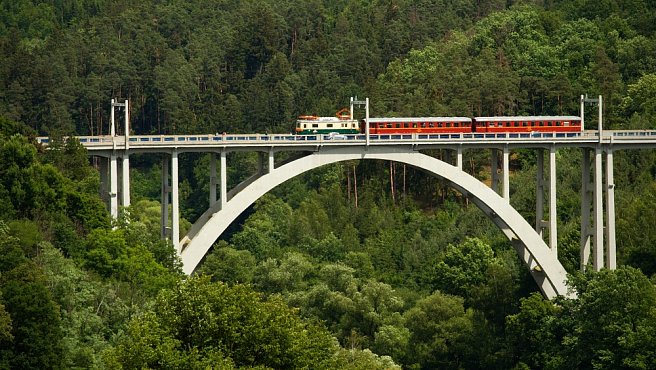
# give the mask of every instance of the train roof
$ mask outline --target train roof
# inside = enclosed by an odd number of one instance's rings
[[[311,123],[324,122],[343,122],[358,121],[354,119],[341,119],[337,117],[329,117],[307,116],[303,116],[306,117],[313,117],[311,118],[301,118],[300,116],[298,120],[297,118],[297,122],[307,122]]]
[[[468,117],[379,117],[377,118],[369,118],[369,122],[374,123],[395,122],[418,122],[416,123],[425,122],[471,122],[472,119]]]
[[[497,116],[493,117],[475,117],[474,119],[477,121],[490,121],[495,122],[504,121],[551,121],[574,120],[580,120],[580,117],[576,116]]]

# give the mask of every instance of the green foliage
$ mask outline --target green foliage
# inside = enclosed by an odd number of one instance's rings
[[[204,274],[211,275],[213,281],[221,281],[229,285],[238,284],[248,284],[252,282],[256,263],[254,256],[248,250],[238,250],[224,246],[220,248],[216,248],[214,252],[208,255],[203,263],[198,270],[198,274]]]
[[[612,271],[608,270],[571,277],[571,283],[578,294],[578,299],[563,299],[556,305],[536,295],[522,301],[520,313],[508,317],[508,332],[509,340],[521,361],[531,367],[551,369],[584,368],[612,369],[619,368],[647,369],[654,366],[655,352],[654,342],[656,313],[653,308],[656,297],[656,288],[638,269],[622,267]]]
[[[173,288],[162,291],[153,309],[132,321],[126,333],[119,340],[115,350],[110,351],[107,356],[124,368],[162,367],[169,368],[181,366],[187,368],[201,368],[215,361],[222,365],[239,367],[262,366],[273,368],[330,368],[332,354],[337,350],[329,334],[320,327],[302,322],[281,300],[273,298],[266,301],[261,300],[258,294],[241,285],[230,287],[221,283],[212,283],[206,278],[192,278],[178,284]]]
[[[309,350],[290,363],[260,329],[268,324],[251,318],[257,330],[243,329],[244,360],[237,360],[227,349],[194,337],[194,345],[174,333],[185,325],[175,318],[192,317],[201,333],[214,318],[212,309],[196,311],[181,298],[160,298],[169,311],[151,305],[150,297],[179,280],[180,262],[171,244],[160,240],[159,168],[149,156],[131,155],[133,202],[110,231],[110,218],[96,194],[100,179],[78,141],[56,139],[64,135],[108,134],[109,98],[130,99],[131,128],[135,134],[233,132],[289,132],[299,114],[332,115],[350,96],[371,97],[373,116],[437,116],[577,114],[579,94],[603,94],[608,128],[651,129],[655,115],[656,16],[649,1],[382,1],[282,1],[210,2],[203,0],[150,3],[86,0],[43,2],[3,1],[0,12],[0,214],[2,234],[0,320],[0,367],[118,368],[123,367],[220,368],[318,366]],[[637,271],[629,269],[578,278],[575,285],[582,299],[550,303],[531,295],[518,306],[519,297],[535,287],[513,251],[484,215],[441,181],[394,163],[362,161],[326,166],[287,183],[258,201],[239,231],[230,229],[199,270],[228,284],[249,283],[269,295],[279,295],[307,318],[324,321],[340,342],[351,349],[324,350],[325,368],[395,368],[392,360],[358,348],[369,348],[410,368],[649,368],[653,365],[653,289]],[[616,153],[618,261],[637,267],[649,277],[656,272],[653,227],[655,156],[644,151]],[[578,151],[558,150],[558,199],[559,257],[569,271],[578,270],[580,162]],[[207,208],[209,157],[190,153],[181,158],[182,233]],[[511,203],[528,219],[533,219],[533,158],[518,154],[522,174],[513,173]],[[228,153],[230,189],[257,170],[257,156],[251,153]],[[486,153],[469,152],[467,171],[485,180],[489,162]],[[32,145],[36,133],[52,137],[48,151]],[[273,312],[289,319],[283,304],[275,297]],[[259,349],[269,351],[268,363],[254,364]],[[262,342],[246,343],[247,334],[261,335]],[[26,316],[29,311],[44,315],[42,323]],[[309,342],[329,342],[323,331]],[[203,301],[187,289],[179,295]],[[428,153],[444,159],[442,149]],[[123,335],[112,348],[110,337]],[[431,292],[437,289],[462,298]],[[212,297],[214,288],[200,288]]]
[[[419,300],[416,305],[404,314],[406,325],[412,333],[409,342],[408,360],[416,364],[421,364],[421,368],[457,368],[463,366],[462,360],[472,359],[472,352],[476,351],[468,342],[474,333],[473,320],[473,312],[464,308],[462,298],[446,295],[436,291],[431,295]]]
[[[9,368],[39,369],[44,368],[63,368],[62,356],[63,348],[62,341],[63,335],[60,324],[59,308],[48,288],[48,282],[40,268],[27,258],[18,244],[18,240],[8,235],[6,230],[3,226],[0,231],[0,253],[3,257],[0,278],[0,305],[4,306],[2,312],[3,329],[2,342],[7,345],[0,350],[0,364]]]
[[[475,286],[485,281],[487,271],[490,265],[494,263],[494,253],[490,246],[478,239],[471,238],[458,245],[450,245],[446,248],[444,259],[437,264],[435,268],[435,273],[436,285],[449,293],[464,296],[468,296],[468,292]]]

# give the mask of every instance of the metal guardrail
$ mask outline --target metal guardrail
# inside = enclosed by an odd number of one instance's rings
[[[142,145],[154,146],[201,145],[228,145],[274,143],[284,144],[301,143],[356,143],[364,143],[367,135],[361,134],[350,134],[340,135],[336,138],[326,134],[310,135],[276,134],[210,134],[208,135],[142,135],[129,137],[129,143],[131,147],[138,147]],[[516,133],[461,133],[439,134],[430,133],[394,134],[370,134],[370,141],[382,143],[394,141],[419,142],[426,143],[433,142],[483,140],[530,140],[591,140],[599,137],[597,131],[585,131],[583,132],[551,133],[538,132]],[[609,130],[603,132],[603,139],[611,138],[624,139],[656,139],[656,130],[636,130],[614,131]],[[81,136],[77,138],[83,146],[90,148],[115,144],[122,146],[125,142],[124,136]],[[51,141],[48,137],[37,137],[37,142],[46,145]]]

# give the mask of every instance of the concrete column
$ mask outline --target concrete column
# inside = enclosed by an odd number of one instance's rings
[[[510,194],[509,196],[510,191],[509,182],[509,149],[506,145],[503,150],[503,196],[508,202],[510,199]]]
[[[536,212],[535,229],[538,234],[543,237],[544,204],[544,150],[539,148],[536,152],[537,157],[536,166]]]
[[[129,207],[131,202],[130,197],[130,176],[129,155],[127,150],[126,150],[122,159],[122,183],[121,187],[122,199],[122,207]]]
[[[582,148],[582,173],[581,206],[581,243],[580,256],[581,270],[584,271],[589,262],[590,254],[590,233],[591,229],[590,224],[590,204],[591,200],[590,195],[590,150],[586,148]]]
[[[220,195],[221,209],[224,209],[227,202],[227,169],[226,152],[222,151],[220,155]]]
[[[556,202],[557,198],[556,193],[556,149],[555,145],[550,146],[549,161],[549,246],[553,252],[557,255],[557,209]]]
[[[270,149],[268,153],[268,173],[270,173],[274,170],[275,164],[274,157],[274,153],[273,149]]]
[[[161,235],[162,239],[168,239],[169,237],[167,230],[168,225],[169,213],[169,196],[170,192],[169,179],[169,158],[165,155],[162,159],[161,189]]]
[[[180,245],[180,237],[179,214],[179,193],[178,170],[178,155],[177,150],[173,150],[171,161],[171,183],[172,193],[171,197],[172,207],[171,215],[172,221],[172,234],[171,239],[174,247],[179,256],[181,252]]]
[[[463,157],[462,148],[460,145],[457,149],[457,158],[456,165],[461,171],[463,168]]]
[[[209,193],[209,205],[212,206],[217,201],[216,184],[217,186],[216,169],[216,153],[211,152],[210,155],[210,170]]]
[[[261,152],[259,152],[257,153],[258,157],[258,166],[257,173],[261,175],[265,173],[265,167],[264,162],[265,164],[265,158],[264,160],[265,153]]]
[[[118,170],[117,157],[115,153],[112,153],[110,157],[110,190],[109,194],[110,202],[110,214],[113,219],[118,219]]]
[[[609,269],[616,269],[616,251],[615,228],[615,215],[614,192],[615,183],[614,185],[613,164],[613,149],[609,147],[607,150],[606,161],[606,182],[607,186],[606,195],[606,267]]]
[[[594,222],[593,265],[594,271],[599,271],[603,266],[604,259],[603,252],[604,247],[603,242],[603,236],[604,232],[603,227],[603,202],[602,159],[602,151],[600,145],[595,149],[594,182],[594,200],[593,204]]]
[[[101,198],[104,202],[106,207],[109,209],[110,206],[109,201],[110,197],[109,194],[110,190],[109,177],[108,170],[109,172],[109,159],[105,157],[98,157],[99,162],[100,182],[100,194]]]
[[[491,187],[497,194],[499,191],[499,186],[498,163],[498,153],[497,149],[492,149],[491,152]]]

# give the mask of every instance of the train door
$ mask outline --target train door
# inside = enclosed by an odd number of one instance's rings
[[[471,130],[471,132],[476,132],[477,130],[477,123],[476,119],[472,119]]]

